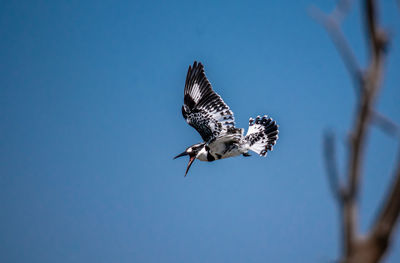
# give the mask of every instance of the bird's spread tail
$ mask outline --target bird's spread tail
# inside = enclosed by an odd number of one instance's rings
[[[266,116],[261,117],[257,115],[256,119],[250,118],[249,123],[249,128],[245,138],[249,145],[249,149],[255,152],[261,156],[266,156],[268,151],[272,151],[278,137],[278,126],[275,121],[270,118]]]

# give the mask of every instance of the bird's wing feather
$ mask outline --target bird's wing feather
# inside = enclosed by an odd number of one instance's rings
[[[182,113],[188,124],[195,128],[198,131],[205,142],[210,142],[221,136],[228,134],[239,134],[243,130],[235,128],[234,116],[229,107],[213,89],[205,74],[203,65],[200,63],[194,62],[193,67],[189,66],[184,91],[184,104],[182,107]]]

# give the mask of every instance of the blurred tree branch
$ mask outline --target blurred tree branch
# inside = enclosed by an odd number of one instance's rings
[[[375,221],[370,230],[362,237],[358,231],[358,200],[362,177],[362,165],[364,158],[365,144],[370,126],[373,122],[386,133],[399,139],[400,131],[399,126],[386,117],[374,110],[375,101],[381,86],[385,62],[388,39],[386,32],[378,25],[377,0],[363,0],[363,17],[367,35],[366,39],[368,44],[369,60],[366,69],[362,70],[353,52],[340,27],[340,23],[348,12],[353,1],[347,0],[339,0],[332,14],[326,14],[316,8],[311,9],[311,14],[328,32],[353,80],[357,96],[355,119],[349,138],[349,154],[348,165],[345,182],[341,182],[336,163],[336,155],[334,137],[332,133],[326,133],[324,139],[324,153],[329,184],[334,197],[338,202],[341,217],[343,245],[342,249],[341,262],[352,263],[369,263],[378,262],[382,259],[390,244],[391,237],[400,214],[400,152],[393,184],[389,188],[379,210]]]

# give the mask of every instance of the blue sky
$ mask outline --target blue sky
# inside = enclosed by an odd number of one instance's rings
[[[331,11],[335,1],[298,1],[95,1],[0,1],[0,204],[0,262],[330,262],[338,257],[340,248],[338,213],[327,184],[322,156],[322,133],[329,128],[334,129],[338,140],[340,167],[344,172],[346,151],[345,142],[353,117],[355,97],[347,71],[325,31],[306,12],[313,4],[325,11]],[[201,61],[214,88],[235,112],[237,127],[247,127],[249,117],[264,113],[272,116],[280,126],[280,137],[274,150],[268,157],[233,158],[211,163],[196,161],[185,179],[186,159],[171,160],[174,156],[201,139],[197,132],[185,123],[180,111],[187,68],[195,60]],[[361,232],[368,229],[392,175],[398,141],[373,126],[369,138],[361,200]],[[377,109],[400,124],[400,74],[400,13],[395,1],[381,1],[382,22],[393,37],[382,91],[377,102]],[[343,23],[344,32],[363,66],[367,60],[364,33],[358,3]],[[400,262],[400,234],[397,230],[393,247],[385,262]]]

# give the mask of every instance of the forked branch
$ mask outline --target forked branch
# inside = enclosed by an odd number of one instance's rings
[[[336,163],[336,155],[333,134],[324,134],[324,153],[329,184],[332,192],[339,205],[341,216],[343,243],[343,251],[341,259],[344,262],[360,263],[379,262],[387,250],[391,237],[400,214],[400,157],[396,164],[397,165],[394,182],[388,190],[385,200],[382,204],[373,226],[363,238],[358,232],[358,197],[362,179],[362,165],[364,158],[366,140],[372,121],[389,134],[399,137],[400,131],[399,126],[374,110],[375,101],[381,85],[384,68],[388,38],[384,30],[379,26],[377,9],[375,0],[365,0],[363,9],[369,49],[369,61],[366,69],[362,70],[340,27],[340,23],[350,7],[350,0],[341,0],[334,11],[328,15],[315,8],[311,10],[311,14],[323,25],[331,37],[349,72],[353,79],[358,96],[356,108],[354,125],[350,133],[349,144],[349,154],[348,167],[344,183],[341,183]]]

